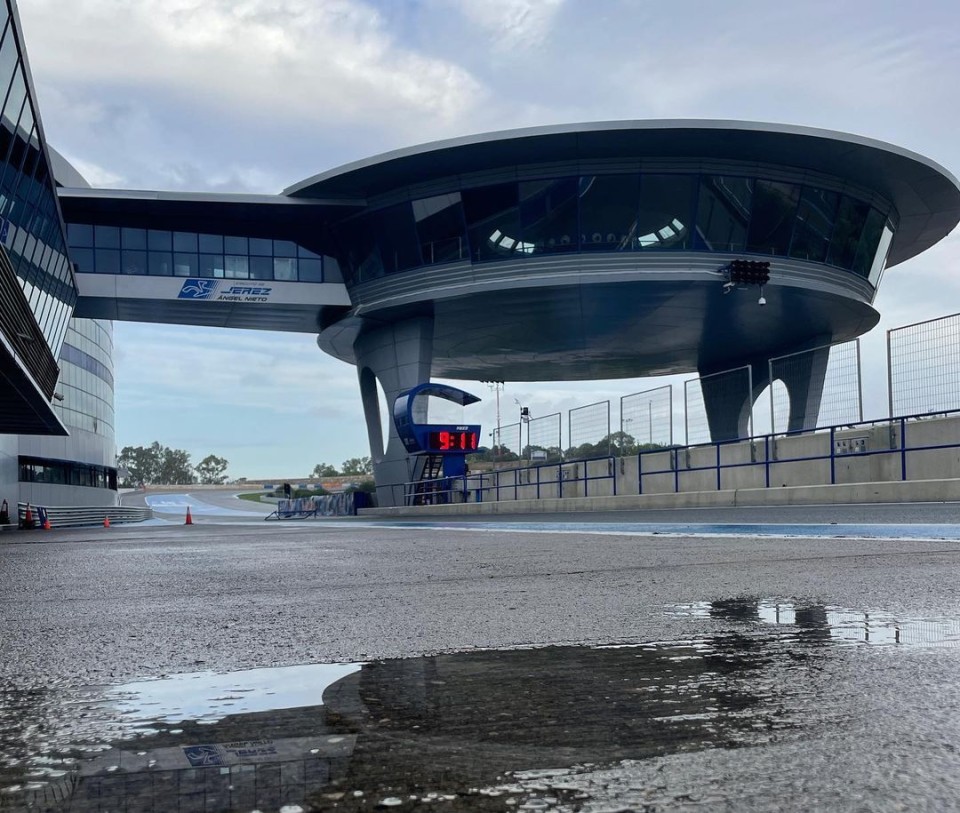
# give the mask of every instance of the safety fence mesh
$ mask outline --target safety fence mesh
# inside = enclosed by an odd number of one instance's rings
[[[887,334],[889,396],[890,417],[946,411],[960,407],[960,313],[889,330]]]
[[[772,432],[777,433],[804,428],[815,428],[860,422],[863,418],[860,353],[859,339],[831,346],[827,345],[774,358],[769,361],[770,381],[782,381],[785,386],[770,386]],[[798,424],[801,416],[796,416],[792,426],[788,389],[793,381],[816,380],[822,375],[823,383],[818,415],[806,415],[805,427]]]
[[[512,459],[518,459],[521,453],[521,424],[519,422],[493,429],[493,456],[496,461],[502,460],[513,455]]]
[[[631,447],[639,449],[656,445],[669,446],[673,444],[673,386],[667,385],[621,397],[620,405],[620,437],[617,444],[626,453],[630,453]]]
[[[610,422],[610,401],[608,400],[571,409],[568,414],[568,447],[565,453],[566,459],[580,459],[611,453]]]
[[[561,437],[562,415],[559,411],[552,414],[530,419],[527,425],[527,442],[528,452],[527,456],[530,460],[551,462],[560,460],[562,456],[562,444]]]

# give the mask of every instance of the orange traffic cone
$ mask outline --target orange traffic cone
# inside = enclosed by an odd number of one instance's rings
[[[103,526],[103,527],[107,528],[111,528],[110,520],[108,515],[106,515],[104,519]]]
[[[34,529],[34,522],[32,510],[30,504],[28,503],[25,510],[23,525],[24,529]]]
[[[192,525],[193,523],[190,507],[188,505],[186,512],[185,525]]]
[[[42,527],[45,530],[51,530],[51,524],[49,518],[47,517],[44,521]]]

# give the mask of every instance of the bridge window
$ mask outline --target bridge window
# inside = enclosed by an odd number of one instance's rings
[[[248,254],[248,239],[245,237],[229,236],[224,236],[224,254],[243,255]]]
[[[199,254],[199,276],[206,278],[222,278],[225,276],[223,255],[203,254]]]
[[[277,280],[290,281],[295,281],[297,278],[297,259],[286,257],[274,257],[273,262],[273,278]]]
[[[249,265],[247,256],[231,255],[225,255],[224,260],[225,263],[224,268],[226,278],[239,279],[245,279],[249,278]],[[231,238],[227,238],[228,245]]]
[[[266,280],[273,279],[273,258],[268,256],[251,256],[249,260],[249,271],[251,279]],[[264,241],[269,244],[272,241]],[[251,250],[253,247],[251,241]]]
[[[148,231],[148,249],[152,251],[172,251],[172,233],[168,231],[152,229]]]
[[[121,247],[120,242],[120,229],[117,227],[99,225],[95,227],[95,244],[97,248],[119,249]]]
[[[184,277],[197,277],[199,273],[198,255],[194,253],[174,253],[174,275]]]
[[[299,269],[299,281],[319,282],[323,281],[322,261],[319,259],[300,258],[298,261]]]
[[[121,251],[114,249],[109,249],[97,248],[95,254],[96,269],[98,273],[121,274]]]
[[[198,236],[196,233],[184,232],[173,232],[173,249],[178,252],[195,253],[198,251]]]
[[[72,247],[80,248],[85,247],[93,247],[93,226],[89,225],[70,223],[68,226],[68,244]]]
[[[266,256],[268,257],[273,255],[273,241],[269,239],[255,238],[249,238],[249,254],[253,256]]]
[[[220,235],[198,234],[199,246],[200,253],[220,254],[224,253],[223,237]]]
[[[142,275],[147,273],[147,251],[142,251],[123,250],[122,253],[122,274]]]
[[[148,265],[150,275],[165,276],[173,276],[173,268],[172,253],[168,252],[150,251],[148,254]]]
[[[145,250],[147,247],[146,229],[124,228],[121,230],[122,238],[122,248],[133,250]]]

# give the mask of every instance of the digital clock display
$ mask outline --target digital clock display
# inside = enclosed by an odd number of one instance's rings
[[[468,452],[475,451],[478,447],[478,433],[473,431],[453,431],[442,430],[427,432],[428,451],[443,452]]]

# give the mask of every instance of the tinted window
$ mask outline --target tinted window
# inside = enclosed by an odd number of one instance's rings
[[[173,276],[173,261],[171,252],[166,252],[150,251],[148,261],[149,272],[151,275],[168,276]]]
[[[197,233],[173,232],[173,247],[174,251],[185,252],[198,252],[198,237]]]
[[[840,201],[837,218],[827,257],[827,263],[847,269],[852,269],[859,245],[861,234],[870,209],[868,204],[843,195]]]
[[[800,199],[794,226],[794,232],[789,255],[794,258],[816,262],[824,262],[826,258],[840,197],[838,193],[818,189],[811,187],[804,187]]]
[[[106,226],[98,226],[95,227],[95,243],[97,248],[103,248],[120,249],[120,230],[118,227]]]
[[[686,249],[690,247],[697,176],[684,175],[667,175],[645,174],[640,178],[640,201],[634,244],[641,249]]]
[[[422,265],[411,205],[405,203],[378,212],[375,216],[381,259],[386,273],[393,273]]]
[[[519,188],[521,231],[525,253],[553,253],[570,251],[577,249],[578,219],[578,182],[576,178],[520,182]]]
[[[120,251],[116,249],[104,249],[98,248],[96,251],[96,273],[116,274],[120,273],[121,264]]]
[[[885,215],[875,209],[871,208],[866,218],[853,266],[854,272],[867,278],[870,274],[871,270],[886,220]]]
[[[74,247],[91,247],[94,245],[93,238],[93,227],[89,225],[76,224],[70,223],[67,229],[69,246]]]
[[[147,245],[146,229],[124,228],[121,230],[122,248],[127,249],[135,249],[139,250],[146,249]]]
[[[193,253],[174,253],[174,275],[184,277],[197,277],[199,274],[199,267],[198,256]]]
[[[639,199],[639,175],[624,175],[582,176],[579,181],[581,249],[588,251],[616,251],[629,250],[633,247],[636,233]]]
[[[462,204],[460,194],[454,193],[414,201],[412,207],[423,263],[428,264],[455,261],[466,258],[466,237]]]
[[[147,252],[141,251],[124,250],[121,255],[122,269],[122,273],[127,274],[147,274]]]
[[[731,176],[705,176],[701,178],[698,206],[697,224],[698,236],[697,247],[720,252],[732,252],[745,250],[753,191],[753,179]]]
[[[472,257],[475,261],[495,260],[508,258],[518,251],[525,251],[520,238],[520,223],[516,182],[477,189],[462,192],[462,199]]]
[[[170,251],[172,248],[172,233],[168,231],[156,230],[148,230],[148,249],[160,251]]]
[[[758,179],[755,183],[752,205],[752,214],[747,241],[747,250],[752,252],[786,256],[788,252],[799,199],[800,186],[792,184]]]
[[[249,262],[250,279],[268,280],[273,278],[273,257],[251,256]]]
[[[323,282],[322,263],[321,259],[313,259],[301,258],[298,260],[299,270],[299,277],[300,281],[315,282]]]

